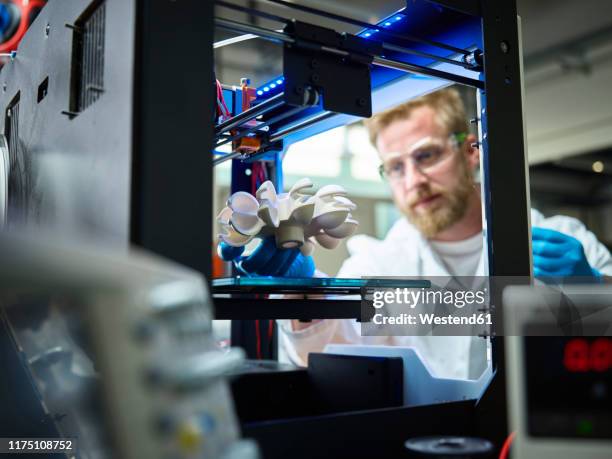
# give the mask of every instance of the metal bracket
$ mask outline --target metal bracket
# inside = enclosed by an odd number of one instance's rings
[[[325,110],[364,117],[370,117],[372,113],[371,94],[370,65],[373,55],[380,54],[382,50],[380,43],[373,40],[368,40],[349,34],[342,34],[330,29],[294,20],[286,26],[284,31],[294,39],[294,43],[285,43],[283,57],[283,71],[285,78],[285,103],[297,106],[304,105],[304,94],[312,88],[322,95],[322,103]]]

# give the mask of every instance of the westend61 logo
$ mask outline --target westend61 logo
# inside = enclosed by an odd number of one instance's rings
[[[373,295],[372,306],[378,310],[387,304],[404,304],[413,309],[418,305],[430,305],[439,304],[452,305],[458,308],[462,308],[467,305],[484,305],[486,301],[487,288],[475,291],[449,290],[437,290],[423,289],[396,288],[392,290],[374,290]]]

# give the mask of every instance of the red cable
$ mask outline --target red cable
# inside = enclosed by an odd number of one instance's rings
[[[274,320],[269,320],[268,329],[268,337],[269,341],[272,341],[273,335]]]
[[[255,161],[251,166],[251,191],[254,196],[258,187],[258,178],[260,181],[259,186],[262,182],[261,180],[266,178],[266,174],[262,164]],[[256,332],[256,347],[257,359],[261,360],[263,359],[262,352],[262,344],[259,320],[255,320]],[[268,342],[270,347],[272,342],[274,321],[270,320],[268,324]]]
[[[256,334],[256,352],[257,358],[258,360],[262,360],[261,346],[261,338],[259,324],[259,320],[255,320]]]
[[[222,115],[222,109],[220,101],[219,80],[216,80],[216,97],[217,101],[216,108],[216,112],[217,118]]]
[[[256,162],[251,164],[251,194],[255,195],[257,190],[257,177],[258,173],[257,172],[257,167],[260,165]]]
[[[515,432],[510,433],[508,437],[506,439],[502,447],[500,452],[499,459],[508,459],[509,455],[510,448],[516,434],[516,430]]]

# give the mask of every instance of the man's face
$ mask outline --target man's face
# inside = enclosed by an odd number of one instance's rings
[[[412,112],[410,118],[395,121],[380,132],[377,138],[377,148],[383,164],[390,165],[397,170],[401,169],[403,173],[389,179],[395,203],[402,213],[428,238],[432,238],[463,218],[467,210],[474,187],[472,172],[478,157],[465,145],[459,145],[450,138],[450,134],[436,122],[434,109],[427,107],[419,107]],[[425,152],[433,145],[444,152],[441,160],[431,167],[425,168],[416,167],[411,158],[419,154],[419,145],[423,145]]]

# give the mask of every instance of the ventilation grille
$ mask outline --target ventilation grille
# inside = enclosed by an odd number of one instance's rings
[[[7,141],[11,166],[13,166],[17,157],[17,151],[19,139],[19,118],[20,96],[20,92],[18,92],[6,109],[5,116],[5,136]]]
[[[95,102],[104,93],[104,55],[105,33],[105,12],[106,2],[102,0],[92,3],[73,25],[73,43],[70,110],[72,115],[77,115]]]

